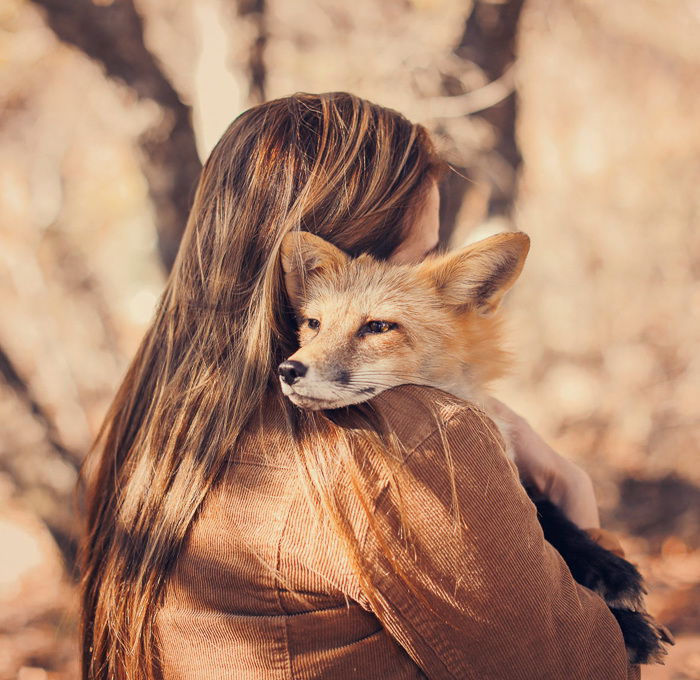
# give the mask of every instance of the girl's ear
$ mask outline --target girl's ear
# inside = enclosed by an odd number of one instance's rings
[[[322,238],[305,231],[293,231],[285,235],[281,243],[280,256],[287,293],[293,306],[297,309],[301,306],[305,293],[305,284],[308,277],[313,274],[319,274],[339,268],[351,258],[338,248]]]
[[[530,240],[524,232],[510,232],[497,234],[473,244],[461,250],[424,261],[420,266],[441,295],[443,301],[450,306],[467,307],[475,309],[482,316],[493,314],[498,308],[503,297],[517,279],[522,269],[529,250]]]

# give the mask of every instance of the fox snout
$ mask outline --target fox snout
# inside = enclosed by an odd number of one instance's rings
[[[278,365],[277,372],[283,394],[299,407],[311,409],[337,408],[366,400],[380,390],[374,385],[368,383],[367,371],[360,371],[358,381],[348,364],[337,359],[326,357],[323,362],[311,357],[303,357],[303,361],[291,357]],[[391,386],[386,382],[385,387]]]
[[[295,360],[287,360],[278,365],[278,374],[283,381],[289,385],[292,385],[307,374],[308,367],[304,364]]]

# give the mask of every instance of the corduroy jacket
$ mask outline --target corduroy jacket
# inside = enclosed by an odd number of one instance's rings
[[[338,464],[339,485],[349,522],[360,542],[373,586],[381,596],[372,605],[339,540],[316,522],[303,488],[282,415],[271,411],[252,423],[220,483],[207,498],[166,585],[165,598],[156,618],[160,665],[164,680],[265,680],[350,679],[406,680],[413,678],[476,680],[638,680],[640,667],[629,665],[620,629],[601,597],[576,583],[560,556],[543,538],[534,507],[519,482],[514,466],[504,456],[497,436],[484,427],[484,415],[473,405],[430,387],[404,386],[381,393],[374,400],[402,444],[402,504],[411,514],[411,550],[397,549],[395,563],[388,562],[367,517]],[[375,489],[371,519],[402,546],[396,495],[386,493],[386,480],[367,480]],[[451,454],[457,486],[452,486],[445,464],[445,446]],[[459,517],[455,522],[453,494],[457,494]],[[399,569],[410,575],[411,589],[400,576]],[[440,428],[428,405],[439,410]]]

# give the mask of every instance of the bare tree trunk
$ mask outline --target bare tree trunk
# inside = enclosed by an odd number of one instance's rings
[[[470,68],[477,67],[488,85],[480,89],[483,95],[489,90],[487,100],[496,99],[495,103],[488,101],[484,107],[466,114],[470,119],[486,122],[493,133],[486,136],[484,146],[468,149],[454,166],[460,174],[449,174],[442,188],[441,197],[441,241],[455,245],[461,245],[474,227],[486,218],[503,217],[509,220],[515,199],[517,174],[521,163],[521,157],[516,143],[515,128],[517,102],[510,69],[516,60],[516,46],[520,14],[525,0],[475,0],[471,11],[465,22],[463,34],[452,52]],[[447,96],[445,102],[460,100],[460,105],[464,106],[464,98],[476,95],[480,92],[465,92],[462,84],[447,80],[442,85]]]
[[[459,56],[470,61],[480,67],[490,81],[500,78],[516,60],[516,44],[520,15],[525,0],[507,0],[503,2],[476,0],[473,10],[466,22],[462,37],[454,51]],[[515,137],[515,128],[517,101],[515,92],[497,104],[474,115],[482,118],[495,128],[498,142],[483,159],[483,164],[475,170],[487,179],[492,188],[489,204],[489,215],[510,216],[515,197],[516,176],[521,160]]]
[[[190,107],[184,104],[144,42],[142,18],[137,11],[132,0],[122,0],[106,5],[98,4],[85,0],[31,0],[46,11],[46,21],[60,40],[78,47],[88,56],[103,65],[108,76],[120,80],[132,89],[138,97],[156,102],[162,110],[162,115],[157,123],[141,136],[139,143],[142,153],[141,163],[155,210],[159,252],[163,266],[169,271],[174,261],[184,229],[194,190],[201,168],[192,127]]]
[[[236,0],[237,13],[240,18],[248,22],[251,26],[250,42],[247,48],[248,55],[247,64],[248,79],[249,83],[248,100],[251,105],[262,103],[266,100],[266,70],[264,55],[268,38],[266,20],[266,0]]]

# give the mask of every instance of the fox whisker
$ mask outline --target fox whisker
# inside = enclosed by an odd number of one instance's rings
[[[347,387],[352,388],[356,388],[350,391],[356,391],[357,388],[365,389],[371,387],[387,389],[397,386],[400,384],[414,384],[412,383],[405,383],[372,381],[358,383],[354,382],[350,382]]]
[[[384,378],[386,377],[398,380],[425,380],[420,375],[404,374],[385,372],[387,373],[379,372],[353,372],[351,375],[351,382],[361,379]]]

